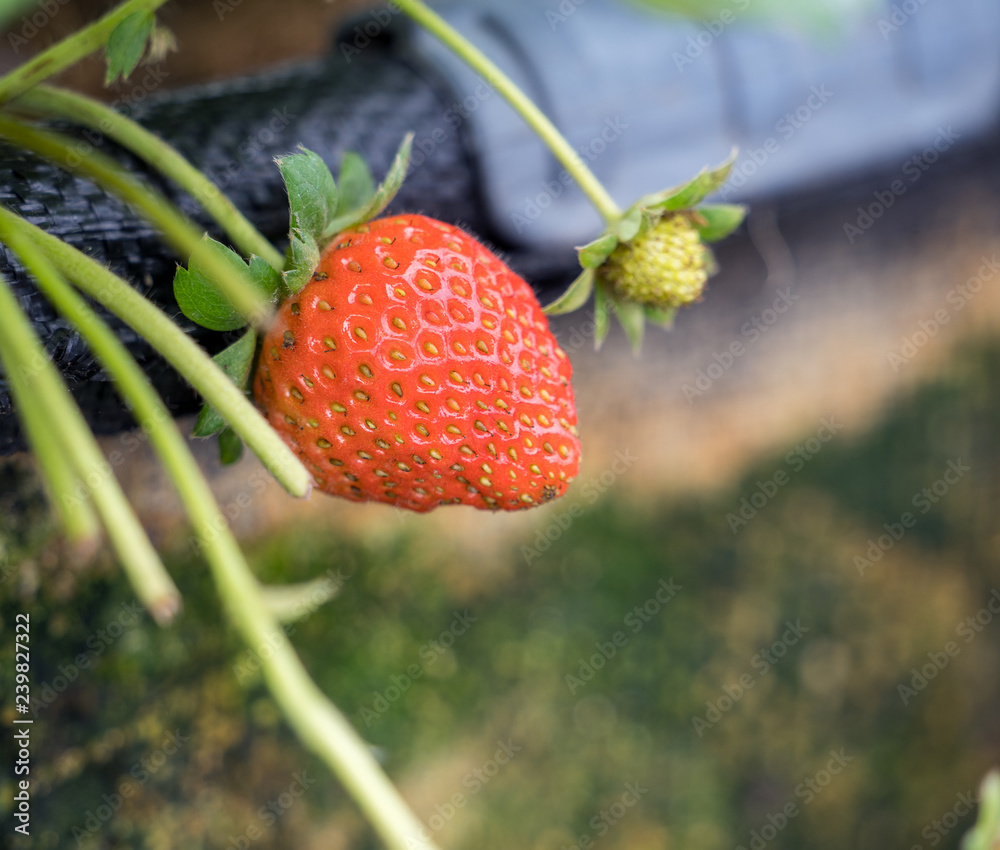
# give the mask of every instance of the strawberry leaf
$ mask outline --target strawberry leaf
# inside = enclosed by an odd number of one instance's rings
[[[712,242],[717,241],[731,234],[743,221],[747,212],[746,206],[738,205],[717,204],[719,205],[705,205],[699,206],[696,211],[706,223],[697,225],[700,237],[703,242]]]
[[[604,263],[619,244],[618,236],[610,232],[605,232],[595,240],[577,249],[579,262],[584,269],[597,269]]]
[[[705,169],[690,181],[681,186],[645,197],[640,203],[644,208],[658,208],[668,212],[690,208],[698,204],[707,196],[718,189],[724,184],[735,161],[738,152],[734,149],[729,158],[714,169]]]
[[[353,152],[346,152],[342,158],[338,183],[340,195],[337,211],[338,216],[350,213],[368,207],[375,194],[375,182],[367,163],[361,156]]]
[[[327,223],[320,241],[325,242],[344,230],[377,217],[389,205],[401,186],[408,169],[414,133],[410,132],[406,135],[385,178],[367,205],[359,209],[337,216]]]
[[[303,235],[300,231],[293,229],[291,235],[289,250],[290,257],[287,269],[283,274],[284,283],[289,294],[294,294],[300,291],[310,279],[319,262],[320,256],[320,250],[315,238],[311,235]]]
[[[243,451],[243,442],[235,433],[232,429],[228,427],[219,433],[219,442],[220,462],[224,465],[230,465],[238,461],[242,455]]]
[[[260,290],[267,294],[272,302],[278,301],[283,293],[283,279],[281,274],[262,258],[252,254],[249,266],[249,274]]]
[[[617,303],[617,317],[632,347],[634,354],[638,355],[642,345],[646,316],[642,305],[636,302],[622,300]]]
[[[139,62],[146,48],[147,42],[153,30],[155,19],[151,11],[137,11],[123,19],[110,34],[105,49],[107,67],[105,85],[110,85],[120,77],[127,79]]]
[[[619,219],[610,225],[609,230],[618,236],[622,242],[630,242],[638,233],[642,224],[642,209],[637,205],[631,208]]]
[[[610,311],[612,304],[604,283],[600,281],[595,290],[595,300],[594,315],[595,329],[594,333],[595,343],[595,351],[600,349],[610,329]]]
[[[187,269],[180,267],[176,270],[173,287],[175,298],[184,315],[201,326],[218,331],[230,331],[245,326],[246,320],[196,261],[192,261]],[[206,235],[205,240],[239,274],[248,275],[247,266],[235,252]]]
[[[277,158],[276,162],[284,180],[289,200],[291,228],[318,240],[324,232],[330,220],[334,218],[338,207],[339,195],[332,173],[321,157],[301,146],[302,153]]]
[[[256,331],[250,329],[234,343],[213,357],[214,361],[239,388],[246,390],[255,352],[257,337]],[[204,404],[192,433],[196,437],[210,437],[226,428],[226,422],[212,406]]]
[[[543,312],[548,315],[559,315],[577,310],[587,302],[594,287],[596,273],[593,268],[587,268],[580,274],[560,297],[555,301],[543,308]]]

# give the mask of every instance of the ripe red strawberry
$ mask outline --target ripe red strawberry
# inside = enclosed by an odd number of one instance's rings
[[[309,283],[283,304],[263,340],[253,389],[258,405],[315,476],[321,490],[359,501],[376,500],[422,512],[450,502],[506,511],[533,506],[561,495],[578,471],[579,453],[569,359],[556,342],[531,288],[492,253],[460,229],[418,214],[376,220],[341,233],[330,243]]]

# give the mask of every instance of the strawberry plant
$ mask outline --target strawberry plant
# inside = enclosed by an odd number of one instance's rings
[[[172,40],[154,17],[163,0],[128,0],[91,25],[0,78],[0,137],[106,188],[147,218],[187,264],[174,277],[176,301],[188,318],[217,331],[247,330],[228,349],[210,358],[174,321],[106,267],[6,209],[0,209],[0,237],[60,313],[77,328],[134,413],[175,484],[229,617],[249,647],[271,646],[261,668],[274,699],[299,737],[337,773],[388,846],[396,848],[433,846],[362,740],[308,676],[280,625],[271,590],[256,580],[168,410],[130,354],[82,296],[98,302],[149,342],[205,399],[195,435],[218,435],[224,460],[235,459],[245,443],[292,495],[305,498],[313,487],[355,500],[377,500],[420,511],[451,503],[506,510],[538,506],[564,493],[578,469],[580,455],[569,360],[550,331],[545,315],[575,311],[594,294],[598,345],[614,312],[637,348],[646,321],[667,326],[677,308],[698,298],[714,264],[705,245],[736,229],[745,214],[741,207],[700,204],[725,179],[732,160],[676,188],[648,195],[623,212],[552,124],[491,62],[419,1],[398,0],[398,6],[487,77],[550,147],[604,217],[607,229],[579,252],[583,272],[567,291],[543,311],[530,287],[472,236],[448,224],[409,214],[380,218],[405,176],[411,139],[404,139],[391,170],[378,188],[360,155],[345,155],[336,181],[323,161],[308,150],[279,159],[290,205],[289,248],[283,253],[267,241],[208,179],[162,140],[99,102],[43,82],[93,51],[105,50],[108,81],[129,76],[144,56],[162,50]],[[88,427],[6,282],[0,279],[0,362],[69,543],[88,551],[105,532],[142,603],[157,621],[166,626],[182,608],[178,590],[106,464]],[[233,247],[211,240],[165,197],[117,163],[44,124],[51,119],[97,129],[198,199]]]

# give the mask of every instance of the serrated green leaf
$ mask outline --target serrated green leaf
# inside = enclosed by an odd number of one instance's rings
[[[239,436],[229,428],[225,428],[218,436],[220,462],[224,465],[230,465],[238,461],[242,455],[243,451],[243,443]]]
[[[284,180],[289,200],[291,230],[297,229],[315,240],[321,239],[329,221],[335,217],[338,205],[339,195],[332,173],[321,157],[304,147],[300,147],[301,153],[279,158],[277,164]]]
[[[610,232],[605,232],[595,240],[577,249],[579,262],[584,269],[595,269],[600,267],[607,259],[619,244],[618,236]]]
[[[336,216],[325,228],[322,241],[328,240],[338,233],[355,225],[375,218],[388,206],[397,193],[405,178],[408,167],[414,134],[411,132],[406,135],[385,178],[378,188],[368,205],[359,210]]]
[[[134,12],[122,20],[109,35],[105,50],[107,69],[104,85],[109,85],[121,76],[124,80],[128,78],[142,57],[155,22],[154,14],[149,10]]]
[[[359,154],[348,151],[344,155],[341,162],[338,184],[340,198],[337,210],[338,216],[350,213],[367,207],[373,199],[375,192],[375,182],[367,163]]]
[[[668,328],[672,327],[676,313],[676,308],[664,307],[658,307],[647,305],[643,305],[643,311],[646,319],[651,323],[663,328]]]
[[[1000,771],[995,769],[990,771],[980,784],[979,793],[979,810],[975,826],[964,836],[961,846],[962,850],[995,850],[1000,844]]]
[[[268,296],[272,302],[279,300],[284,293],[282,275],[261,257],[252,254],[249,266],[249,274],[256,286]]]
[[[595,298],[594,315],[595,329],[594,334],[595,350],[600,350],[606,338],[610,328],[610,311],[612,304],[604,281],[599,281],[595,289]]]
[[[316,241],[311,235],[303,235],[298,231],[293,231],[290,239],[289,252],[290,256],[289,265],[283,275],[285,286],[289,294],[294,294],[300,291],[311,278],[319,262],[320,256],[320,251]]]
[[[705,197],[718,189],[724,184],[735,161],[738,151],[734,148],[729,158],[714,169],[703,169],[696,177],[684,184],[645,197],[639,202],[640,206],[647,208],[657,208],[666,212],[691,208],[700,203]]]
[[[175,298],[185,316],[203,327],[218,331],[231,331],[246,325],[246,320],[207,274],[198,262],[192,261],[187,269],[180,267],[176,270],[173,287]],[[248,272],[246,264],[234,251],[206,235],[205,240],[238,274],[246,276]]]
[[[239,388],[246,390],[256,348],[257,332],[251,328],[235,342],[213,357],[214,361]],[[196,437],[210,437],[226,428],[226,422],[212,406],[204,404],[192,433]]]
[[[631,208],[619,219],[609,226],[609,230],[616,234],[619,239],[623,242],[629,242],[638,234],[642,221],[642,209],[637,205]]]
[[[574,280],[562,295],[543,309],[544,313],[548,315],[558,315],[568,313],[580,308],[587,302],[593,289],[596,273],[593,268],[587,268]]]
[[[740,226],[746,216],[747,208],[741,205],[718,204],[700,205],[695,211],[706,221],[704,225],[696,224],[702,242],[712,242],[717,241],[729,235]]]
[[[641,349],[645,326],[646,316],[642,305],[638,303],[629,301],[618,301],[617,306],[617,317],[630,343],[634,354],[638,355]]]

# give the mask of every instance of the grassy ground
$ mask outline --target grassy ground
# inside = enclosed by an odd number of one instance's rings
[[[1000,365],[1000,347],[966,347],[941,380],[900,401],[883,423],[861,438],[796,443],[761,461],[730,491],[643,506],[621,498],[627,475],[578,517],[554,508],[493,556],[506,566],[484,582],[453,580],[482,568],[413,523],[389,524],[382,535],[293,530],[251,548],[255,568],[275,583],[328,575],[343,585],[339,597],[295,626],[294,640],[319,682],[372,742],[434,836],[446,847],[493,848],[815,848],[955,847],[971,819],[963,802],[989,766],[1000,761],[998,666],[1000,662],[999,588],[1000,400],[992,391]],[[6,627],[16,609],[32,612],[34,694],[41,699],[33,732],[35,847],[364,847],[377,845],[340,788],[288,733],[255,674],[254,661],[223,627],[203,565],[179,552],[171,564],[188,604],[178,626],[161,632],[133,604],[128,586],[111,568],[78,575],[43,550],[24,570],[4,572],[2,617]],[[7,537],[9,563],[44,534],[43,514]],[[757,513],[737,521],[743,498]]]

